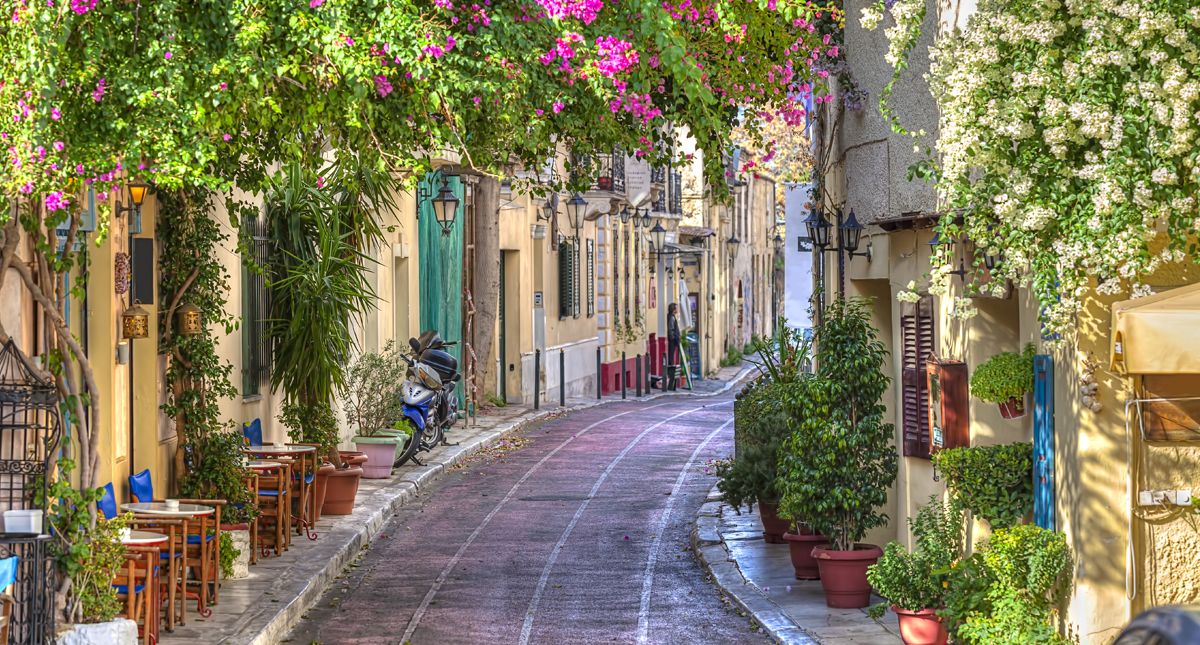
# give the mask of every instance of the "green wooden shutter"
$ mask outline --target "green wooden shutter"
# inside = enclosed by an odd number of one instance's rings
[[[462,300],[464,291],[463,278],[463,227],[465,195],[461,179],[451,176],[447,182],[459,201],[459,206],[449,235],[444,235],[434,213],[430,199],[438,194],[442,185],[442,175],[436,172],[428,175],[420,182],[422,199],[418,203],[419,224],[420,308],[421,332],[435,328],[444,340],[458,343],[446,349],[462,364]]]
[[[559,297],[560,319],[573,316],[576,309],[575,290],[576,279],[574,261],[575,255],[572,243],[563,240],[558,246],[559,290]]]

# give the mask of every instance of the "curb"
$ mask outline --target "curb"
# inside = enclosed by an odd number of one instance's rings
[[[808,634],[754,584],[747,580],[731,556],[720,532],[721,515],[724,507],[719,491],[714,485],[705,503],[699,509],[691,534],[692,547],[700,561],[715,583],[740,609],[753,618],[773,640],[786,645],[820,645],[818,641]]]
[[[422,489],[437,480],[446,470],[474,454],[490,447],[508,435],[531,425],[562,415],[621,401],[650,401],[665,397],[711,397],[726,393],[742,381],[754,368],[744,367],[717,391],[702,393],[685,391],[663,392],[638,397],[589,401],[552,409],[531,410],[528,415],[500,426],[488,433],[462,444],[443,456],[440,462],[407,469],[389,485],[370,493],[364,498],[361,490],[355,510],[348,518],[347,526],[356,527],[352,535],[304,586],[300,593],[286,602],[279,603],[277,612],[253,636],[229,638],[225,642],[252,645],[272,645],[283,641],[335,579],[376,538],[390,518]]]

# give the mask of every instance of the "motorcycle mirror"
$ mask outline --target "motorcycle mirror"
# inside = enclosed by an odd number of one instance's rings
[[[420,352],[420,344],[416,338],[409,338],[409,345],[414,352]]]

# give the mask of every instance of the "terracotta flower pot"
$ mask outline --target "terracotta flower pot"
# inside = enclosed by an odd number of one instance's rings
[[[326,487],[326,496],[322,512],[326,515],[346,515],[352,512],[357,491],[363,472],[360,467],[351,467],[343,469],[336,469],[328,475]]]
[[[908,611],[894,605],[890,608],[897,615],[902,639],[906,645],[946,645],[948,638],[948,632],[941,618],[937,616],[934,609],[924,609],[917,611]]]
[[[828,543],[828,538],[822,535],[809,533],[793,533],[789,532],[784,534],[783,538],[789,545],[791,561],[794,569],[795,578],[799,580],[815,580],[820,578],[818,563],[812,556],[813,547]]]
[[[358,451],[338,450],[344,464],[351,466],[361,466],[367,462],[368,458],[365,453]]]
[[[399,442],[399,438],[379,436],[371,437],[356,436],[353,440],[356,448],[366,454],[367,462],[361,466],[364,478],[373,479],[381,479],[391,477],[392,468]]]
[[[866,608],[870,602],[871,588],[867,578],[867,568],[876,562],[883,552],[878,546],[866,544],[856,544],[854,550],[848,551],[832,550],[829,544],[814,546],[812,554],[818,563],[821,582],[825,593],[827,606],[833,608]]]
[[[998,404],[1001,414],[1004,419],[1012,419],[1021,417],[1025,415],[1024,397],[1020,398],[1010,398],[1008,401]]]
[[[777,503],[768,501],[759,500],[758,504],[759,512],[763,527],[763,533],[764,539],[767,543],[780,544],[784,543],[783,534],[787,532],[790,527],[790,523],[786,520],[779,518],[777,514]]]
[[[333,464],[323,463],[316,472],[314,479],[315,511],[314,522],[320,520],[322,512],[322,508],[327,495],[327,487],[328,477],[330,473],[337,469]]]

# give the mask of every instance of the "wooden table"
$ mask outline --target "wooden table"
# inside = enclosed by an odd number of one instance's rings
[[[298,483],[300,491],[300,514],[297,520],[297,534],[304,534],[311,540],[317,540],[317,533],[313,530],[316,513],[316,496],[311,489],[311,485],[306,478],[306,472],[311,472],[314,484],[317,470],[317,447],[308,445],[289,444],[285,445],[253,445],[242,448],[242,452],[249,455],[278,458],[296,458],[300,467],[294,470],[298,476]]]
[[[155,545],[168,541],[168,536],[163,534],[150,531],[132,530],[129,537],[121,540],[124,545],[137,545],[141,546],[150,545]]]
[[[206,540],[208,525],[208,517],[214,515],[216,511],[215,507],[205,505],[181,503],[173,507],[164,502],[138,502],[121,504],[122,510],[147,518],[179,519],[183,521],[183,553],[181,567],[177,580],[186,598],[192,596],[197,602],[197,610],[201,617],[211,617],[211,610],[207,608],[207,591],[210,574],[209,567],[209,558],[202,556],[207,549]],[[187,591],[187,540],[189,533],[189,523],[199,517],[199,543],[201,556],[200,592],[193,594]],[[180,615],[180,624],[186,624],[186,610]],[[213,527],[217,530],[213,540],[220,543],[219,527]]]

